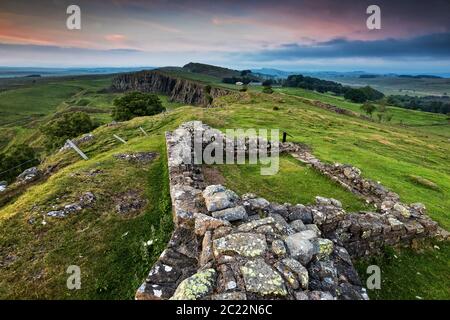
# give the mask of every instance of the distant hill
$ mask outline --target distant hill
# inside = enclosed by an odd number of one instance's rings
[[[183,69],[190,72],[202,74],[219,78],[235,77],[239,77],[241,75],[241,71],[211,65],[199,63],[192,63],[192,62],[183,66]]]
[[[262,68],[260,69],[252,69],[252,73],[257,74],[274,77],[279,78],[286,78],[290,75],[295,74],[294,72],[290,72],[276,69],[270,68]]]
[[[89,75],[116,74],[114,73],[130,72],[144,70],[154,69],[154,67],[113,67],[109,68],[105,67],[93,68],[41,68],[33,67],[29,68],[25,67],[0,67],[0,78],[36,77],[34,76],[38,75],[41,77],[62,77],[66,76]]]

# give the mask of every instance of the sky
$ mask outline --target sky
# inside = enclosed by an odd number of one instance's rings
[[[231,0],[152,1],[136,0],[0,0],[0,66],[53,67],[95,67],[180,66],[192,61],[214,64],[238,69],[257,68],[274,68],[291,71],[351,71],[419,73],[450,73],[450,0],[415,1],[411,0],[312,0],[279,0],[275,1]],[[66,26],[67,6],[77,4],[81,10],[81,30],[69,30]],[[378,5],[381,10],[381,30],[369,30],[366,25],[368,5]]]

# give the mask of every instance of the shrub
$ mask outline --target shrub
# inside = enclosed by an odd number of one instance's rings
[[[112,115],[113,119],[117,121],[126,121],[131,119],[135,117],[156,115],[166,110],[165,109],[157,95],[138,92],[132,92],[114,100],[115,108]]]
[[[274,92],[271,86],[264,86],[263,90],[261,91],[264,93],[268,94],[272,94]]]
[[[88,114],[81,112],[77,112],[73,113],[66,113],[61,117],[51,121],[47,123],[40,128],[45,137],[45,147],[49,150],[59,147],[63,145],[67,139],[71,139],[76,137],[82,134],[87,133],[93,130],[95,126]]]
[[[246,85],[245,85],[238,91],[242,92],[246,92],[248,89]]]
[[[393,116],[392,114],[388,113],[385,115],[385,118],[386,122],[390,122],[392,120]]]
[[[372,116],[372,114],[376,109],[376,108],[373,104],[369,103],[365,102],[367,103],[365,103],[361,106],[361,110],[362,110],[367,114],[370,116]]]

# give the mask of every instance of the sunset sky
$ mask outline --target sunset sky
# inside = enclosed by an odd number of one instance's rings
[[[313,0],[279,1],[251,0],[205,1],[83,0],[44,0],[40,1],[22,0],[0,0],[0,66],[56,67],[149,66],[182,65],[191,61],[216,64],[236,68],[251,68],[268,67],[289,70],[327,70],[344,71],[359,70],[385,72],[417,72],[450,73],[450,0],[406,1],[401,0],[379,1]],[[366,26],[366,8],[371,4],[380,5],[382,14],[382,30],[368,30]],[[82,30],[67,30],[66,25],[66,8],[71,4],[80,5]]]

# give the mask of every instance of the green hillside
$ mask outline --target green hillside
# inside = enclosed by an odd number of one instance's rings
[[[22,190],[0,209],[0,298],[63,299],[132,299],[135,291],[164,247],[172,229],[164,139],[164,132],[190,120],[200,120],[216,128],[276,128],[291,134],[290,140],[309,145],[315,155],[323,161],[347,163],[360,167],[364,176],[381,183],[399,194],[403,202],[421,202],[426,205],[430,216],[446,229],[450,230],[450,168],[449,125],[444,116],[394,108],[390,110],[394,115],[390,123],[379,123],[327,111],[303,102],[300,98],[316,99],[358,112],[361,105],[349,103],[339,98],[298,89],[277,89],[272,95],[260,93],[260,87],[247,92],[223,97],[216,102],[223,107],[206,109],[163,101],[169,112],[151,117],[136,118],[116,126],[101,126],[92,132],[96,139],[82,147],[90,159],[84,162],[71,150],[46,156],[41,167],[56,166],[56,172],[49,178]],[[101,123],[109,123],[113,99],[121,94],[104,93],[111,80],[106,78],[57,81],[33,87],[9,90],[0,94],[1,138],[3,148],[22,140],[39,148],[38,126],[61,112],[69,112],[75,108],[86,110]],[[354,196],[290,157],[282,156],[278,175],[261,177],[257,166],[213,166],[214,177],[240,193],[257,190],[259,195],[273,201],[310,203],[316,195],[334,197],[341,200],[348,211],[367,209],[366,205]],[[381,291],[369,292],[370,298],[445,299],[450,296],[448,273],[450,250],[448,243],[431,243],[429,247],[417,251],[407,250],[389,252],[375,262],[383,269],[383,284]],[[84,192],[91,192],[98,198],[93,206],[62,219],[44,216],[56,206],[76,201]],[[116,205],[130,189],[145,200],[146,205],[133,214],[124,215],[117,212]],[[159,156],[149,164],[138,165],[118,160],[113,155],[140,151],[157,152]],[[70,265],[80,265],[82,273],[82,290],[70,291],[66,288],[66,268]],[[365,278],[364,267],[373,261],[359,261],[360,275]],[[212,77],[189,72],[216,86]],[[123,145],[112,137],[116,134],[129,142]],[[138,127],[144,128],[150,136],[143,136]],[[431,181],[437,188],[431,188],[425,181]],[[185,76],[174,69],[172,73]]]

